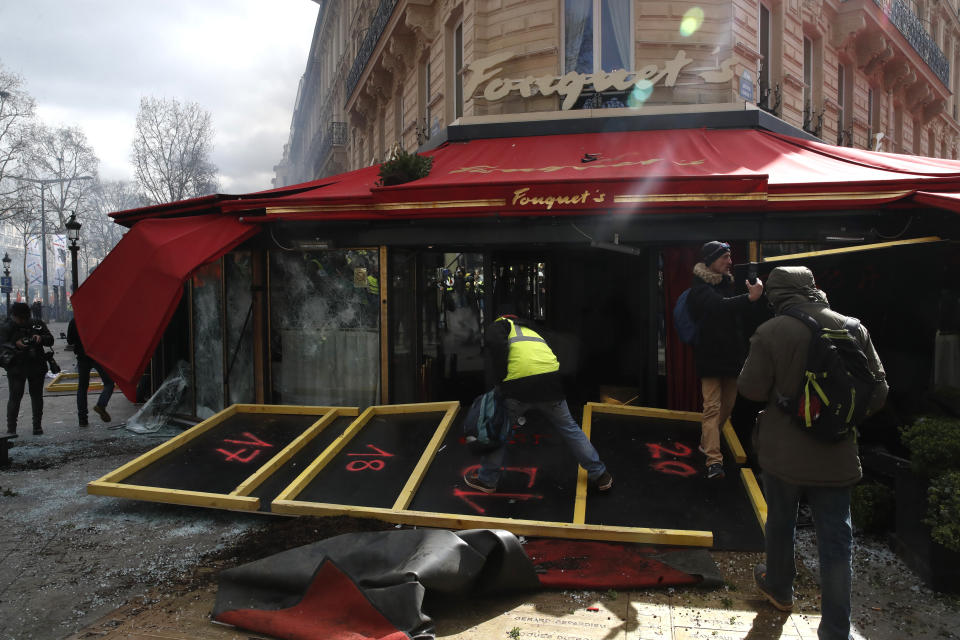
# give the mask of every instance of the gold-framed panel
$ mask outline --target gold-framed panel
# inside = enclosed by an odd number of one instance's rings
[[[61,371],[46,385],[45,390],[50,392],[77,391],[79,387],[79,372],[71,372]],[[98,372],[91,370],[88,392],[99,391],[103,389],[103,384]]]
[[[113,471],[86,485],[89,494],[185,505],[247,511],[257,511],[260,507],[260,499],[249,495],[338,417],[358,415],[359,409],[346,407],[234,404]],[[225,422],[229,418],[241,413],[251,414],[300,415],[314,415],[318,418],[302,433],[258,468],[229,493],[221,493],[176,489],[131,484],[123,482],[135,473],[153,464]]]

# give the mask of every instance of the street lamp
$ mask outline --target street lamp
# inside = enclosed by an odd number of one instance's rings
[[[9,279],[5,282],[9,282],[10,272],[10,265],[12,260],[6,251],[2,260],[4,277]],[[7,313],[9,316],[10,304],[10,299],[11,287],[8,285],[5,286],[6,300],[6,305]]]
[[[75,212],[71,212],[71,216],[65,224],[68,239],[70,243],[72,279],[72,284],[71,295],[75,294],[78,284],[78,267],[77,260],[79,235],[82,224],[76,219]]]
[[[45,206],[44,189],[46,185],[67,183],[77,180],[93,180],[94,176],[81,176],[65,178],[57,178],[39,179],[16,176],[10,176],[11,178],[40,185],[41,205],[41,219],[42,285],[41,293],[42,297],[42,304],[45,308],[49,302],[46,238],[46,229]]]

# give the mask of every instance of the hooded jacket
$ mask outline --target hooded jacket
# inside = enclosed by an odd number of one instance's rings
[[[752,307],[748,294],[735,295],[732,277],[712,271],[701,261],[694,266],[688,303],[691,316],[699,328],[699,337],[694,349],[695,366],[699,377],[736,377],[741,369],[746,351],[746,342],[742,329],[742,316]]]
[[[805,267],[777,267],[770,273],[765,286],[766,295],[778,315],[760,326],[750,340],[749,352],[738,381],[738,390],[746,398],[767,403],[760,415],[752,438],[762,470],[792,484],[811,486],[847,486],[855,484],[862,476],[856,439],[852,436],[835,443],[824,442],[806,433],[795,423],[794,418],[777,407],[777,393],[791,397],[800,388],[812,333],[799,319],[778,314],[794,306],[814,317],[824,327],[841,328],[847,318],[830,309],[825,294],[816,287],[812,272]],[[866,328],[861,323],[855,335],[869,360],[871,370],[881,379],[885,380],[885,372]],[[882,407],[887,395],[887,385],[884,380],[867,405],[871,413]]]

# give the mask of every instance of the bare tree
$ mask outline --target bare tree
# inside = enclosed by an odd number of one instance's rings
[[[5,70],[0,64],[0,216],[15,204],[19,193],[19,185],[8,177],[19,173],[22,169],[18,162],[23,158],[26,142],[24,133],[27,125],[32,119],[34,114],[34,100],[23,88],[23,81],[21,77]]]
[[[137,192],[136,184],[130,181],[106,181],[97,184],[93,194],[92,205],[81,218],[81,251],[80,256],[83,267],[79,270],[81,282],[92,266],[98,265],[109,252],[119,241],[127,229],[110,218],[109,214],[115,212],[137,207],[143,204]]]
[[[211,115],[196,103],[188,102],[182,104],[175,99],[142,97],[138,113],[132,158],[137,183],[144,194],[154,203],[172,202],[214,193],[217,189],[217,167],[210,162],[213,132]]]
[[[48,232],[63,232],[65,223],[72,212],[82,215],[91,204],[99,162],[84,133],[78,127],[64,127],[53,129],[41,124],[36,124],[28,128],[27,141],[27,160],[24,165],[25,173],[35,179],[46,181],[44,201],[44,211],[47,216],[53,215],[52,219],[48,218]]]
[[[40,221],[37,213],[39,196],[35,189],[30,189],[23,186],[18,189],[17,198],[12,198],[8,212],[3,221],[16,231],[18,250],[14,251],[14,260],[18,259],[24,285],[24,294],[29,301],[29,292],[30,286],[27,265],[28,249],[31,241],[40,238]]]

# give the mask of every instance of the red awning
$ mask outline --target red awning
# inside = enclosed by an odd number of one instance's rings
[[[759,130],[719,130],[697,129],[592,133],[485,139],[448,143],[426,154],[434,159],[430,176],[403,185],[377,188],[378,167],[374,166],[330,178],[315,188],[303,184],[296,192],[277,190],[216,203],[221,211],[236,213],[262,208],[272,218],[383,219],[493,215],[552,216],[574,213],[633,214],[733,209],[752,210],[845,209],[871,207],[908,197],[918,189],[956,183],[960,175],[960,162],[857,150],[818,143]]]
[[[219,257],[260,230],[257,226],[243,223],[232,216],[210,214],[194,217],[143,220],[133,227],[78,289],[72,299],[77,327],[86,352],[107,369],[125,395],[135,401],[137,384],[180,300],[186,278],[198,267]]]
[[[912,200],[915,202],[948,210],[956,213],[960,213],[960,193],[921,192],[914,193]]]

